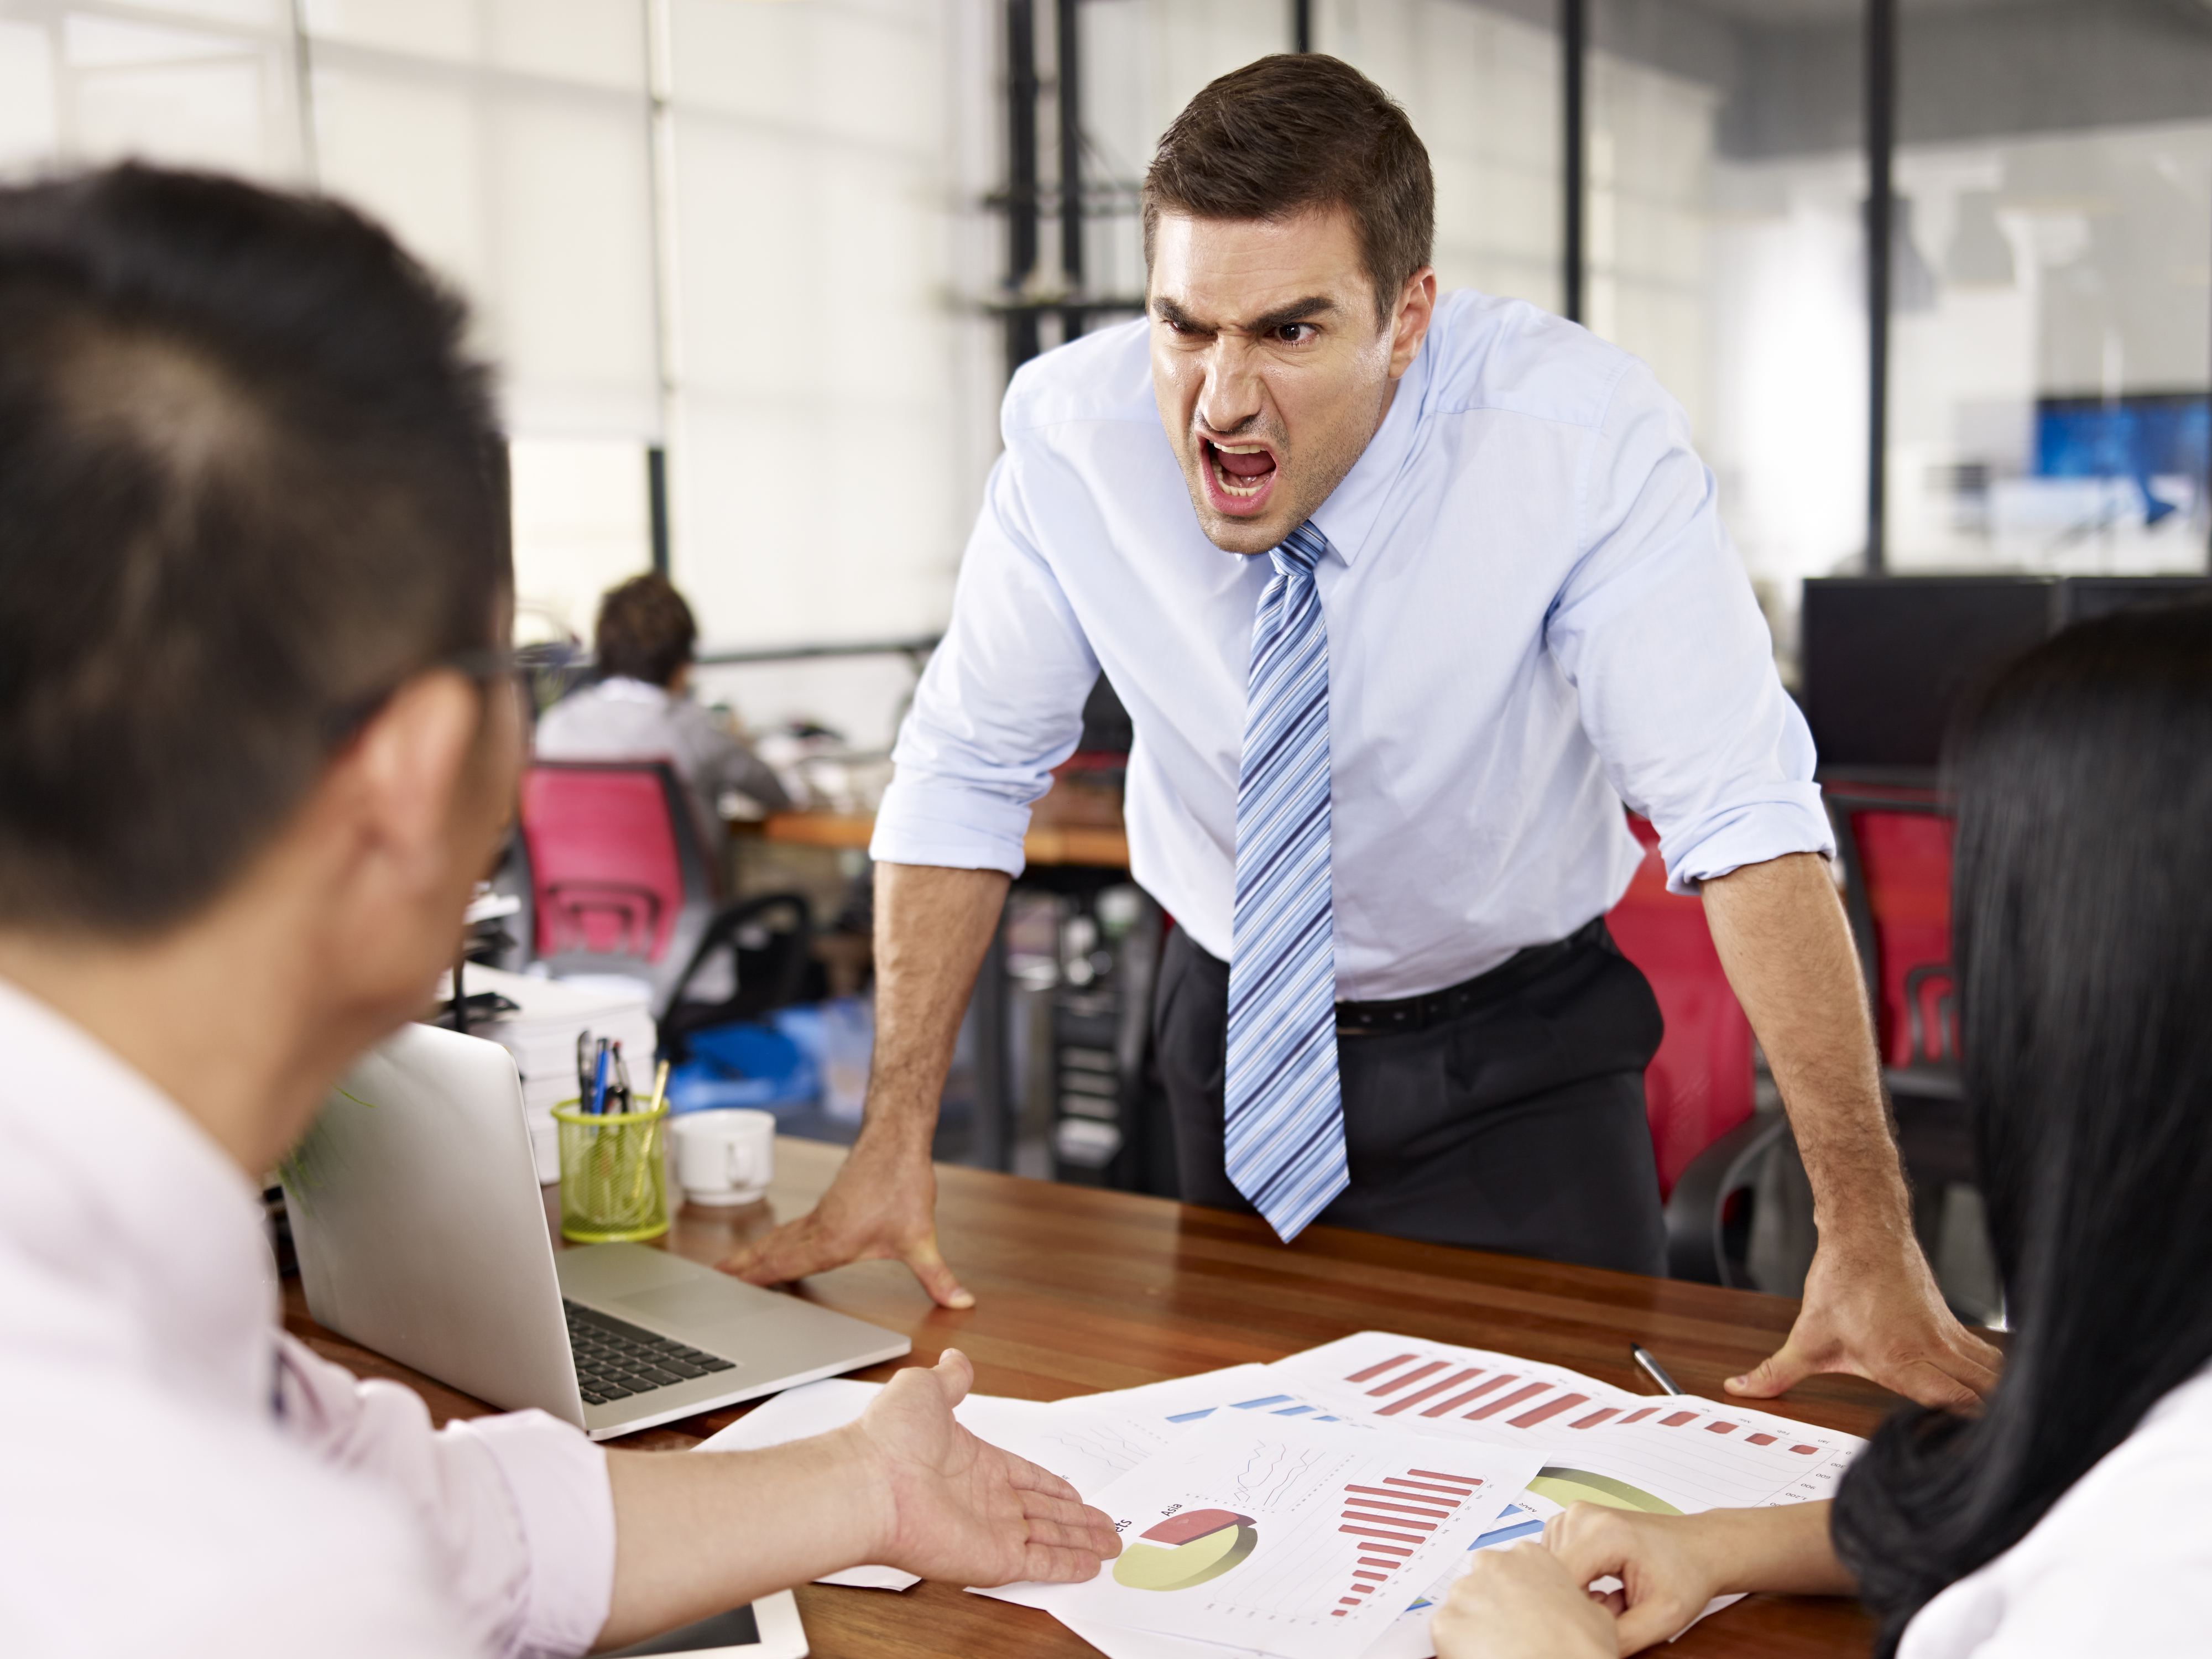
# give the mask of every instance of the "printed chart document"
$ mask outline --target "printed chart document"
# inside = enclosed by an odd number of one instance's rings
[[[1278,1419],[1233,1418],[1193,1428],[1174,1446],[1087,1498],[1115,1520],[1124,1553],[1089,1583],[1037,1588],[1024,1600],[1075,1620],[1152,1631],[1296,1659],[1356,1659],[1413,1601],[1462,1555],[1537,1472],[1534,1454],[1498,1447],[1447,1447],[1430,1437]]]
[[[1579,1499],[1661,1514],[1687,1513],[1718,1507],[1754,1507],[1826,1498],[1864,1442],[1854,1436],[1693,1396],[1654,1396],[1632,1394],[1564,1368],[1537,1364],[1505,1355],[1378,1333],[1364,1333],[1279,1361],[1270,1370],[1348,1419],[1459,1441],[1540,1449],[1544,1464],[1528,1491],[1564,1505]]]

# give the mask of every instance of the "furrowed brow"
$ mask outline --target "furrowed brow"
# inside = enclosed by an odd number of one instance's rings
[[[1152,310],[1158,318],[1175,327],[1202,332],[1213,332],[1212,328],[1194,319],[1173,300],[1162,295],[1152,301]]]
[[[1298,300],[1261,316],[1250,325],[1249,332],[1263,334],[1290,325],[1307,321],[1336,310],[1335,301],[1325,296],[1316,295]]]

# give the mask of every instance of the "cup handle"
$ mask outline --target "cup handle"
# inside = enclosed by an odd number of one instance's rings
[[[725,1154],[725,1182],[731,1188],[742,1189],[755,1185],[753,1149],[748,1145],[735,1141],[724,1142]]]

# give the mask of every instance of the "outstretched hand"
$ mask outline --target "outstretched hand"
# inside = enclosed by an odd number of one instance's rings
[[[1727,1381],[1729,1393],[1747,1398],[1773,1398],[1817,1372],[1846,1372],[1864,1377],[1924,1406],[1974,1412],[1996,1386],[2002,1362],[1999,1351],[1966,1329],[1946,1307],[1924,1258],[1909,1234],[1897,1241],[1863,1238],[1820,1243],[1808,1275],[1801,1312],[1783,1346],[1748,1374]]]
[[[973,1381],[973,1367],[959,1351],[948,1349],[934,1368],[901,1370],[846,1434],[857,1437],[881,1473],[885,1505],[883,1544],[870,1559],[930,1578],[981,1588],[1019,1581],[1079,1582],[1095,1577],[1101,1561],[1120,1553],[1120,1541],[1109,1516],[1086,1505],[1066,1480],[974,1436],[951,1416]]]
[[[903,1261],[935,1303],[963,1310],[975,1306],[975,1298],[958,1281],[939,1250],[933,1221],[934,1175],[926,1158],[903,1158],[876,1152],[865,1142],[854,1150],[813,1211],[732,1254],[719,1264],[722,1270],[755,1285],[776,1285],[859,1261],[891,1259]]]

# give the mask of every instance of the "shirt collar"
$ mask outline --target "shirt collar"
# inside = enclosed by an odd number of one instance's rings
[[[605,700],[636,702],[660,706],[672,701],[669,693],[663,688],[631,677],[614,676],[599,682],[599,693]]]
[[[1382,423],[1353,467],[1310,519],[1347,566],[1355,561],[1373,529],[1385,500],[1413,447],[1425,412],[1431,354],[1426,339],[1401,378]]]
[[[257,1187],[184,1109],[80,1027],[5,980],[0,980],[0,1141],[12,1166],[7,1188],[22,1198],[0,1214],[0,1260],[33,1261],[69,1306],[49,1335],[62,1351],[42,1357],[57,1364],[124,1365],[158,1377],[164,1389],[263,1419],[268,1409],[278,1296]]]

